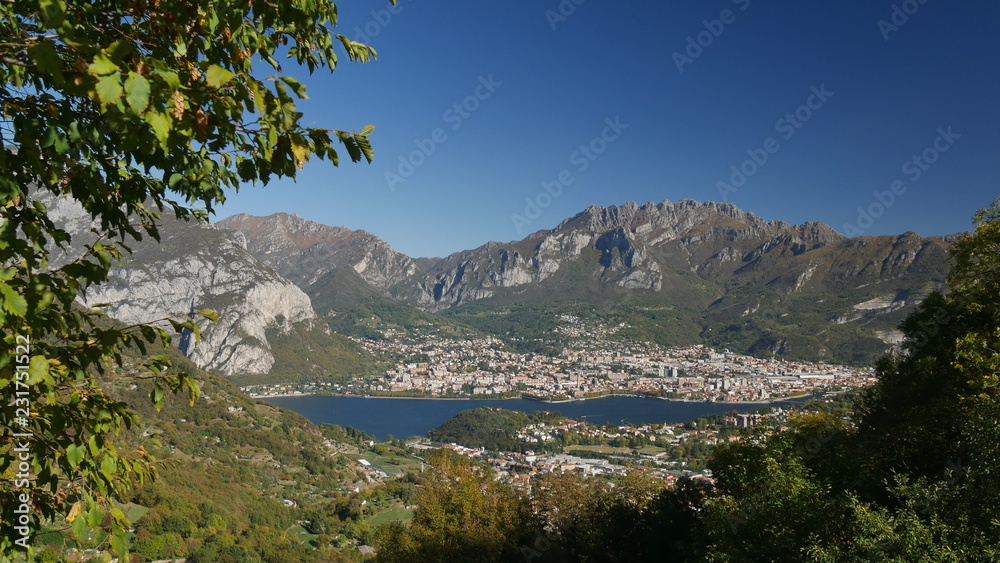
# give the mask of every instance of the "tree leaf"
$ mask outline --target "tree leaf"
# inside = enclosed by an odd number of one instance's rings
[[[163,147],[165,145],[172,127],[172,121],[169,116],[158,112],[149,112],[144,115],[144,120],[152,127],[157,138]]]
[[[186,377],[185,382],[187,386],[189,395],[189,406],[193,406],[196,402],[200,394],[200,387],[197,381]]]
[[[105,455],[102,460],[101,467],[101,473],[110,480],[112,480],[117,469],[117,463],[114,458],[110,455]]]
[[[171,90],[178,90],[181,86],[180,79],[177,72],[166,70],[155,70],[153,73],[161,78]]]
[[[118,555],[118,560],[121,561],[126,559],[128,552],[128,545],[125,539],[118,535],[112,535],[109,539],[109,546],[112,552]],[[124,524],[118,523],[116,518],[116,521],[120,526]]]
[[[218,316],[217,312],[211,309],[204,309],[196,311],[196,315],[197,314],[214,322],[218,322]]]
[[[0,295],[3,299],[3,309],[12,314],[19,317],[24,317],[27,313],[27,303],[26,299],[9,285],[5,283],[0,283]]]
[[[112,74],[119,70],[119,66],[117,65],[103,53],[100,53],[94,57],[93,61],[88,68],[88,73],[95,76],[103,76]]]
[[[153,389],[150,394],[150,398],[153,404],[157,411],[161,410],[164,404],[164,391],[162,385],[158,382],[156,382]]]
[[[61,81],[62,62],[56,50],[54,41],[46,40],[38,43],[29,48],[29,55],[36,64],[39,71],[55,75],[59,75]]]
[[[66,456],[71,466],[75,468],[78,467],[85,457],[85,447],[74,444],[70,444],[66,449]],[[79,509],[81,508],[80,503],[76,503],[73,508],[75,514],[79,514]],[[68,521],[72,522],[72,518],[67,518]]]
[[[122,96],[124,92],[117,73],[99,77],[95,90],[98,98],[102,105],[108,105],[117,102]]]
[[[100,507],[95,503],[87,513],[86,521],[87,525],[94,528],[98,527],[103,519],[103,513]]]
[[[309,145],[301,135],[295,134],[290,136],[291,148],[296,164],[299,169],[303,169],[306,162],[309,158],[311,153]]]
[[[206,82],[210,88],[217,88],[223,85],[232,79],[236,74],[223,67],[214,64],[210,65],[206,73]]]
[[[82,509],[83,505],[82,501],[76,501],[73,505],[69,513],[66,517],[66,522],[72,523],[77,517],[80,513]],[[75,466],[79,463],[73,464],[71,459],[71,463]]]
[[[305,85],[294,79],[290,77],[284,77],[284,76],[279,79],[289,86],[292,90],[299,98],[306,99],[308,98],[306,94],[306,89]]]
[[[126,99],[130,107],[134,113],[138,114],[142,112],[148,107],[150,92],[150,85],[147,79],[140,74],[134,72],[130,72],[125,82]]]
[[[373,161],[374,155],[373,149],[370,143],[366,137],[361,135],[356,135],[355,138],[359,148],[364,156],[366,160],[369,164]]]
[[[49,368],[49,363],[48,359],[41,355],[37,355],[32,357],[29,363],[28,376],[27,385],[33,385],[41,381],[50,379]]]
[[[43,18],[43,24],[44,29],[54,29],[59,27],[65,22],[65,13],[66,7],[65,3],[60,0],[39,0],[39,4]]]
[[[124,513],[120,508],[112,507],[110,511],[112,517],[119,525],[123,525],[128,523]]]
[[[78,516],[72,524],[72,530],[74,534],[78,537],[83,537],[86,530],[87,524],[87,518],[79,518]]]

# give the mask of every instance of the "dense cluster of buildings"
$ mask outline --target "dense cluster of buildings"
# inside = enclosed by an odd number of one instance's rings
[[[400,362],[370,385],[371,392],[418,393],[430,396],[525,394],[547,399],[576,399],[618,393],[644,394],[680,399],[737,402],[757,401],[762,402],[792,395],[830,391],[865,386],[874,382],[872,370],[832,365],[759,358],[693,345],[666,349],[653,343],[624,341],[609,338],[624,325],[607,327],[585,323],[570,315],[560,315],[562,324],[557,331],[571,341],[558,357],[518,353],[507,349],[502,341],[493,337],[460,341],[429,338],[417,343],[363,341],[370,351],[381,354],[393,353],[400,357],[419,357],[425,361]]]
[[[396,364],[379,376],[349,385],[306,384],[295,386],[246,388],[249,393],[265,395],[328,392],[359,394],[439,397],[476,396],[526,396],[549,400],[570,400],[616,394],[648,395],[683,400],[737,402],[766,402],[790,396],[843,390],[871,385],[875,380],[872,368],[852,368],[834,365],[753,357],[696,345],[665,348],[653,343],[621,340],[612,337],[623,325],[609,327],[585,322],[574,316],[561,315],[558,333],[568,342],[558,357],[512,351],[501,339],[491,336],[458,340],[429,336],[416,339],[356,340],[378,358],[397,358]]]

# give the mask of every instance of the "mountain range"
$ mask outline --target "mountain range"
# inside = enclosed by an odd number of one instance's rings
[[[923,237],[911,231],[900,235],[847,238],[823,223],[791,224],[764,219],[728,203],[681,201],[589,208],[551,229],[535,232],[522,240],[505,243],[492,242],[442,258],[412,258],[394,251],[386,242],[367,232],[327,226],[282,213],[261,217],[239,215],[220,221],[219,226],[245,235],[248,251],[307,292],[320,315],[348,317],[359,309],[369,313],[375,304],[391,318],[410,308],[504,336],[519,336],[514,329],[528,325],[524,317],[567,310],[589,309],[627,321],[631,330],[624,335],[672,344],[703,341],[749,353],[776,353],[798,358],[863,362],[884,351],[905,313],[931,291],[941,289],[950,264],[948,250],[954,237]],[[515,319],[509,323],[498,322],[497,316]],[[409,319],[425,318],[409,310]]]
[[[140,243],[115,272],[111,282],[88,294],[87,303],[110,302],[109,314],[131,324],[207,307],[220,313],[220,322],[204,327],[204,339],[184,351],[197,365],[248,380],[302,379],[362,373],[372,362],[362,348],[344,336],[382,337],[386,328],[404,332],[431,330],[443,335],[491,332],[523,350],[551,351],[552,330],[560,313],[596,316],[627,326],[618,336],[675,345],[702,342],[740,352],[849,363],[870,362],[898,337],[894,327],[930,292],[942,289],[950,264],[949,247],[956,236],[923,237],[915,233],[848,238],[823,223],[792,224],[767,220],[729,204],[688,200],[589,208],[548,230],[538,231],[519,241],[490,243],[441,258],[413,258],[400,253],[372,233],[320,224],[281,212],[264,217],[237,215],[210,226],[167,219],[161,229],[163,244]],[[64,210],[58,214],[72,233],[84,233],[88,222]]]

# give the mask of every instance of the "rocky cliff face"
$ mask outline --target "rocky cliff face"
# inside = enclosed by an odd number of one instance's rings
[[[278,213],[267,217],[255,217],[244,214],[233,216],[219,222],[220,227],[238,232],[246,237],[248,251],[306,290],[317,283],[333,270],[351,268],[371,286],[384,290],[403,281],[419,271],[412,259],[393,250],[391,246],[372,234],[360,230],[354,231],[341,227],[332,227],[305,220],[293,214]]]
[[[573,262],[583,260],[588,274],[606,288],[659,292],[672,284],[667,278],[676,277],[676,270],[685,270],[713,282],[723,282],[740,270],[842,242],[845,238],[826,225],[816,223],[794,226],[778,221],[767,221],[751,213],[745,213],[731,204],[683,200],[679,202],[648,203],[641,206],[631,202],[621,206],[601,207],[593,206],[550,231],[540,231],[521,241],[506,245],[491,243],[474,250],[446,257],[428,268],[429,279],[418,284],[420,292],[408,287],[395,287],[396,295],[428,310],[439,310],[495,295],[495,289],[540,284]],[[584,250],[594,251],[583,259]]]
[[[295,285],[258,260],[247,251],[243,235],[209,226],[165,218],[160,229],[161,243],[150,240],[128,244],[135,251],[112,271],[109,282],[89,289],[83,299],[84,304],[109,303],[103,310],[111,316],[129,324],[142,323],[207,308],[219,313],[219,322],[199,321],[203,336],[199,342],[187,336],[175,337],[174,341],[185,355],[202,368],[230,375],[268,374],[275,365],[275,354],[267,335],[287,335],[330,330],[313,310],[308,296]],[[86,240],[92,225],[89,217],[71,200],[48,201],[51,217],[73,235],[76,248]]]

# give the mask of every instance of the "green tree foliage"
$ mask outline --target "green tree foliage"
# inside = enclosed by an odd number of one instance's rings
[[[554,423],[566,418],[560,414],[543,411],[537,411],[531,414],[489,407],[482,407],[459,412],[440,426],[430,431],[427,436],[432,440],[444,443],[454,443],[473,448],[483,447],[491,451],[512,451],[523,452],[530,449],[541,450],[545,444],[527,442],[517,437],[518,430],[532,424],[543,423]],[[552,446],[559,446],[554,441]]]
[[[772,436],[761,435],[719,451],[711,466],[717,477],[720,495],[707,502],[701,519],[704,526],[701,557],[719,561],[833,561],[856,560],[903,561],[991,561],[1000,558],[1000,412],[1000,200],[975,215],[976,230],[954,245],[955,266],[948,278],[949,294],[933,294],[901,324],[906,338],[902,352],[884,357],[877,364],[878,383],[859,397],[859,413],[852,428],[829,414],[792,420],[792,430]]]
[[[419,507],[409,528],[395,523],[380,528],[375,538],[379,561],[391,562],[522,561],[521,547],[530,544],[536,530],[527,498],[493,479],[493,472],[490,468],[451,454],[445,450],[438,450],[429,457],[434,473],[416,499]]]
[[[692,536],[697,524],[697,509],[709,491],[709,485],[688,479],[681,480],[672,488],[666,488],[662,479],[638,472],[612,481],[569,473],[543,475],[532,487],[532,497],[540,527],[547,531],[544,541],[536,541],[522,551],[528,561],[683,561],[692,554]]]
[[[992,206],[976,213],[974,233],[957,242],[953,252],[956,262],[948,280],[951,291],[948,295],[933,294],[907,319],[902,327],[907,337],[903,354],[884,358],[878,366],[879,384],[863,397],[864,416],[860,420],[859,438],[877,458],[863,477],[885,482],[887,473],[904,472],[914,477],[934,480],[977,481],[1000,473],[995,444],[999,443],[996,421],[1000,418],[998,375],[1000,371],[1000,206],[1000,199]]]
[[[329,518],[334,518],[342,522],[353,521],[358,522],[363,514],[361,501],[358,497],[349,495],[339,495],[328,504],[325,511],[325,515]]]
[[[19,507],[27,505],[29,536],[47,520],[64,516],[77,536],[90,527],[110,532],[110,548],[124,555],[126,519],[110,502],[131,482],[154,475],[147,453],[123,448],[112,437],[135,422],[134,415],[123,402],[112,400],[100,383],[116,376],[159,378],[149,397],[161,406],[166,388],[177,391],[187,387],[195,398],[198,390],[183,374],[170,372],[164,355],[130,366],[124,352],[169,343],[170,334],[160,326],[110,327],[101,323],[98,311],[76,310],[74,300],[89,286],[105,281],[114,262],[128,252],[127,241],[156,236],[159,213],[202,219],[242,183],[292,177],[313,156],[339,163],[338,144],[353,161],[372,160],[369,125],[355,132],[305,127],[295,101],[306,97],[305,86],[281,73],[280,55],[310,70],[335,68],[339,51],[355,62],[375,58],[375,50],[329,30],[338,21],[335,3],[309,0],[265,1],[11,0],[0,3],[0,307],[5,346],[0,361],[0,390],[19,403],[2,409],[0,554],[17,550]],[[74,199],[96,221],[95,233],[80,256],[54,263],[55,252],[71,248],[70,235],[51,221],[44,200],[57,197]],[[165,320],[163,327],[198,332],[196,321],[183,318]],[[30,487],[14,478],[18,472],[31,474]]]

